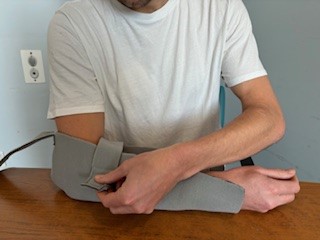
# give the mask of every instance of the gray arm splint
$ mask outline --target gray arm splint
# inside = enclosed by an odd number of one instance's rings
[[[106,173],[115,169],[124,161],[135,156],[135,154],[126,152],[122,142],[112,142],[102,138],[97,145],[72,137],[59,133],[47,133],[41,135],[36,139],[12,151],[3,158],[0,162],[0,166],[14,153],[28,147],[38,141],[54,135],[55,139],[55,145],[53,153],[51,175],[53,182],[71,198],[84,201],[100,202],[97,196],[96,192],[106,190],[112,186],[99,184],[94,181],[94,176],[101,173]],[[198,173],[190,178],[180,182],[174,187],[156,207],[157,210],[181,211],[182,210],[197,210],[215,212],[221,212],[236,213],[240,211],[244,196],[244,189],[237,185],[208,175],[203,173]]]
[[[133,154],[123,152],[123,143],[119,142],[111,142],[103,138],[101,138],[97,146],[93,144],[68,136],[56,132],[55,137],[55,146],[53,154],[52,179],[56,185],[64,191],[69,196],[74,199],[89,201],[98,202],[96,191],[102,191],[108,189],[109,186],[97,184],[94,180],[94,176],[100,173],[104,173],[109,172],[117,167],[124,161],[134,156]],[[216,212],[224,212],[235,213],[240,211],[244,195],[244,190],[239,186],[234,184],[208,175],[203,173],[198,173],[192,177],[177,184],[155,208],[161,210],[179,211],[182,210],[198,210]]]

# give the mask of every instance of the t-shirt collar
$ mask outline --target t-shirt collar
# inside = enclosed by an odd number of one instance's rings
[[[112,4],[115,8],[121,12],[121,14],[128,18],[131,18],[137,21],[150,22],[154,22],[159,20],[163,18],[169,14],[174,8],[175,5],[178,0],[168,0],[166,4],[164,6],[157,10],[151,13],[144,13],[136,11],[133,10],[127,7],[122,4],[117,0],[111,0]]]

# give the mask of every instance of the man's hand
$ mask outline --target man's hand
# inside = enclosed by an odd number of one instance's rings
[[[208,172],[209,175],[230,181],[241,186],[245,189],[245,198],[242,207],[243,210],[251,210],[264,213],[279,206],[292,202],[295,198],[295,194],[299,192],[300,188],[296,173],[294,169],[289,169],[285,170],[279,169],[268,169],[256,166],[248,166],[246,167],[242,167],[236,168],[222,172]]]
[[[177,157],[173,147],[165,148],[150,152],[140,154],[133,158],[126,161],[113,171],[104,175],[99,175],[95,177],[95,181],[102,184],[109,183],[117,183],[117,190],[114,192],[102,192],[98,193],[98,196],[105,207],[109,208],[112,213],[117,214],[128,214],[132,213],[145,214],[151,214],[157,204],[181,179],[180,171],[175,170],[181,168],[177,163]]]

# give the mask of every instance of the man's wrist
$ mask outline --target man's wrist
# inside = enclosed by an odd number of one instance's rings
[[[175,162],[175,168],[177,171],[178,180],[180,181],[188,178],[201,171],[202,170],[200,164],[201,161],[197,161],[194,159],[197,159],[196,154],[194,150],[194,146],[190,143],[188,142],[184,142],[186,143],[180,143],[173,145],[170,147],[173,155],[173,158]]]

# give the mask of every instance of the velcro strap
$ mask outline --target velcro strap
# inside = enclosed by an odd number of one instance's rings
[[[99,191],[104,191],[111,187],[110,185],[106,185],[100,184],[94,181],[94,177],[99,174],[107,173],[117,168],[119,164],[121,158],[123,147],[123,142],[110,142],[103,138],[101,138],[96,148],[92,161],[92,165],[90,174],[88,179],[81,185],[91,187]]]
[[[135,148],[124,148],[122,142],[111,142],[105,139],[101,138],[98,145],[59,133],[54,134],[49,132],[37,137],[36,139],[10,152],[0,163],[2,164],[13,154],[43,139],[54,136],[55,138],[55,145],[53,153],[51,176],[54,183],[70,197],[78,200],[99,202],[96,192],[106,190],[112,185],[102,185],[95,182],[94,179],[95,175],[112,171],[116,168],[124,161],[133,157],[138,153],[151,150],[153,149]],[[162,210],[178,211],[185,210],[198,210],[216,212],[224,212],[235,213],[240,211],[244,195],[244,189],[237,185],[208,175],[203,173],[199,173],[190,178],[178,183],[160,202],[155,209]],[[130,151],[129,153],[124,151]]]
[[[111,142],[105,139],[100,139],[98,146],[58,133],[56,135],[56,145],[54,150],[52,171],[53,181],[72,198],[80,200],[91,201],[99,201],[96,195],[96,190],[101,191],[108,189],[111,185],[103,185],[99,184],[94,181],[94,176],[101,173],[109,172],[117,167],[124,161],[135,156],[135,154],[122,152],[123,144],[118,142]],[[184,210],[198,210],[216,212],[226,212],[235,213],[240,211],[244,195],[244,190],[240,186],[208,175],[203,173],[199,173],[194,176],[177,184],[155,208],[161,210],[179,211]]]
[[[52,181],[70,197],[74,199],[88,201],[98,202],[99,200],[96,194],[96,190],[94,189],[83,186],[80,184],[86,181],[91,171],[92,165],[92,160],[94,156],[96,149],[96,145],[82,140],[59,133],[55,133],[55,146],[53,151],[52,160],[52,164],[51,175]]]

